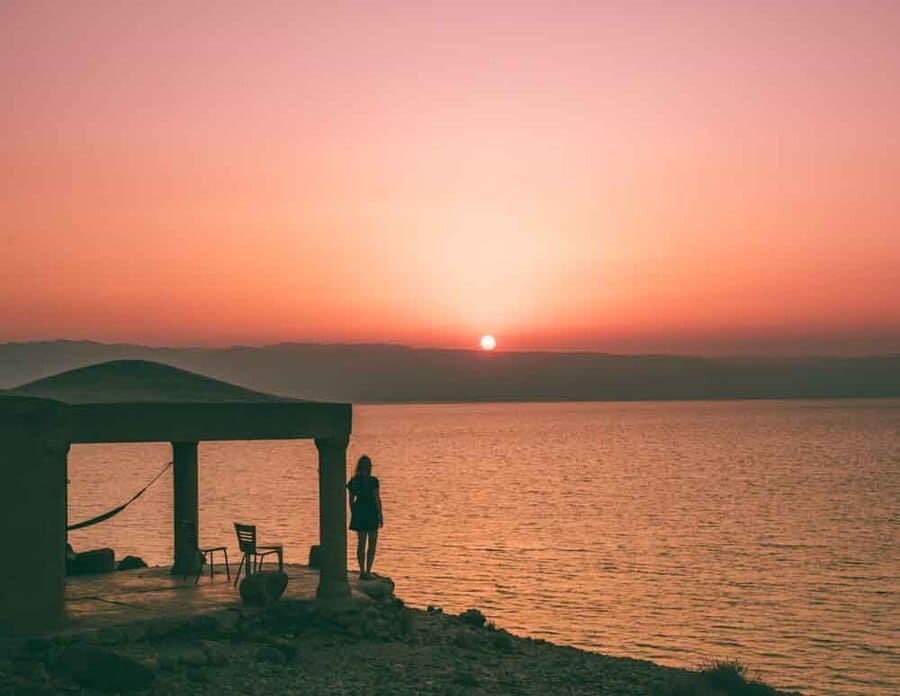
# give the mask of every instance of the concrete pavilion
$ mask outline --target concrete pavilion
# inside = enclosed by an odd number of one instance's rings
[[[314,439],[319,455],[319,521],[321,564],[317,595],[324,598],[349,597],[346,562],[346,450],[351,430],[352,410],[349,404],[303,401],[256,392],[159,363],[140,361],[116,361],[80,368],[32,382],[0,394],[0,537],[3,541],[0,581],[0,633],[25,633],[58,626],[65,622],[65,550],[67,534],[67,454],[72,443],[171,442],[173,455],[174,571],[181,571],[196,562],[188,539],[183,537],[181,521],[198,522],[198,441],[212,440]]]

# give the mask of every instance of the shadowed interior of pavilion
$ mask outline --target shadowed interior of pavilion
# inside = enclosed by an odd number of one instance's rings
[[[0,394],[0,441],[4,455],[0,501],[0,524],[19,538],[18,561],[0,576],[0,631],[20,633],[65,625],[67,598],[73,619],[90,612],[90,599],[129,594],[151,606],[180,589],[191,592],[192,581],[185,586],[179,576],[196,568],[196,545],[184,530],[198,527],[198,445],[199,441],[314,439],[319,453],[319,524],[320,570],[318,574],[297,566],[286,568],[293,584],[288,593],[315,593],[318,597],[337,598],[350,596],[346,565],[346,453],[352,422],[351,405],[298,400],[257,392],[158,363],[139,361],[117,361],[80,368],[32,382]],[[127,572],[65,582],[67,452],[73,443],[172,442],[173,480],[173,575],[157,569]],[[193,594],[195,607],[208,602],[234,601],[236,595],[223,576],[217,586],[205,576]],[[178,602],[187,602],[187,595],[179,593]],[[161,593],[157,598],[138,593]]]

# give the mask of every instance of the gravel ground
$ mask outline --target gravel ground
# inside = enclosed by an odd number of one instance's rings
[[[21,696],[110,693],[251,695],[290,694],[324,695],[363,694],[367,696],[421,694],[461,695],[578,694],[629,696],[746,695],[773,696],[780,692],[740,680],[731,685],[710,683],[694,673],[662,667],[651,662],[611,657],[515,636],[489,625],[476,610],[457,617],[438,611],[408,610],[399,599],[387,596],[371,601],[356,600],[334,605],[283,601],[266,610],[231,610],[193,619],[157,621],[83,635],[31,640],[7,646],[4,657],[0,657],[0,693]]]

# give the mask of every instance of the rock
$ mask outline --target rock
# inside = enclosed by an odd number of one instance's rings
[[[288,576],[283,571],[260,571],[245,578],[241,581],[239,589],[243,603],[252,606],[267,606],[276,602],[284,592],[288,583]]]
[[[153,657],[147,657],[140,660],[140,663],[144,666],[149,670],[154,673],[158,672],[160,669],[160,662],[157,658]]]
[[[102,628],[93,635],[91,637],[92,642],[102,646],[115,646],[126,642],[126,636],[123,629],[111,628]]]
[[[257,608],[240,606],[242,607],[237,608],[241,618],[244,622],[253,622],[259,618],[259,611]]]
[[[74,575],[95,574],[113,572],[115,569],[115,555],[113,550],[109,548],[102,548],[88,551],[76,554],[73,560],[67,562],[67,575]]]
[[[297,652],[297,646],[291,641],[279,638],[273,638],[268,641],[268,644],[277,649],[284,655],[287,661],[293,660]]]
[[[26,683],[28,684],[17,684],[12,691],[8,692],[0,691],[0,693],[6,693],[15,694],[15,696],[58,696],[58,691],[50,685],[42,684]]]
[[[257,659],[275,664],[285,664],[287,659],[283,652],[277,648],[270,645],[264,645],[259,647],[256,652]]]
[[[110,692],[131,692],[146,689],[152,684],[155,678],[154,672],[134,658],[102,648],[88,645],[75,645],[61,650],[58,662],[59,667],[72,677],[75,682],[84,687]]]
[[[404,609],[400,614],[399,627],[401,634],[406,636],[412,634],[415,624],[414,615],[412,611]]]
[[[458,671],[454,677],[454,682],[462,686],[469,687],[477,687],[480,683],[477,677],[470,672],[464,671]]]
[[[219,627],[219,623],[217,618],[211,615],[206,614],[202,614],[192,618],[187,625],[190,632],[194,634],[211,634],[217,631]]]
[[[185,673],[186,677],[191,681],[198,683],[207,683],[209,680],[208,674],[202,669],[197,667],[189,667]]]
[[[171,618],[160,618],[154,620],[145,622],[146,633],[146,637],[151,640],[158,640],[167,638],[177,632],[181,622]]]
[[[508,632],[500,630],[492,635],[491,641],[495,649],[501,652],[508,653],[514,651],[514,644],[512,638]]]
[[[26,678],[31,681],[46,681],[48,677],[47,671],[43,663],[35,660],[24,660],[13,663],[11,671],[18,676]]]
[[[215,616],[218,626],[218,632],[229,634],[236,631],[241,620],[240,614],[236,611],[232,610],[228,610],[220,613]]]
[[[119,561],[115,569],[121,571],[126,570],[130,570],[144,568],[148,567],[144,560],[139,557],[129,555]]]
[[[452,641],[455,646],[468,650],[479,650],[482,646],[482,644],[478,634],[466,629],[454,635]]]
[[[308,566],[311,568],[320,568],[321,558],[321,550],[319,545],[312,545],[310,549],[309,555]]]
[[[263,644],[267,644],[269,641],[269,636],[265,631],[255,629],[247,631],[244,635],[244,637],[247,642],[251,642]]]
[[[128,639],[133,642],[144,642],[147,638],[147,632],[146,625],[142,622],[139,623],[135,622],[127,630]]]
[[[208,663],[208,659],[206,653],[200,648],[188,648],[179,655],[179,660],[180,664],[190,667],[205,667]]]
[[[466,624],[478,628],[484,626],[487,618],[477,609],[471,608],[460,614],[459,619]]]
[[[225,648],[222,644],[212,641],[201,641],[202,648],[207,660],[210,665],[221,666],[228,663],[228,654]]]
[[[34,655],[46,653],[51,645],[51,641],[45,637],[37,636],[27,639],[24,645],[25,650],[30,654]]]
[[[178,657],[170,653],[163,653],[157,658],[160,670],[172,671],[178,667]]]
[[[359,590],[374,599],[386,599],[393,596],[394,588],[394,583],[390,578],[379,576],[372,576],[370,579],[361,581],[358,586]]]

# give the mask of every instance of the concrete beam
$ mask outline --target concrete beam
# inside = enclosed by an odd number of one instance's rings
[[[352,409],[349,404],[297,403],[134,403],[72,405],[72,443],[137,442],[170,442],[325,438],[347,436],[351,432]]]

